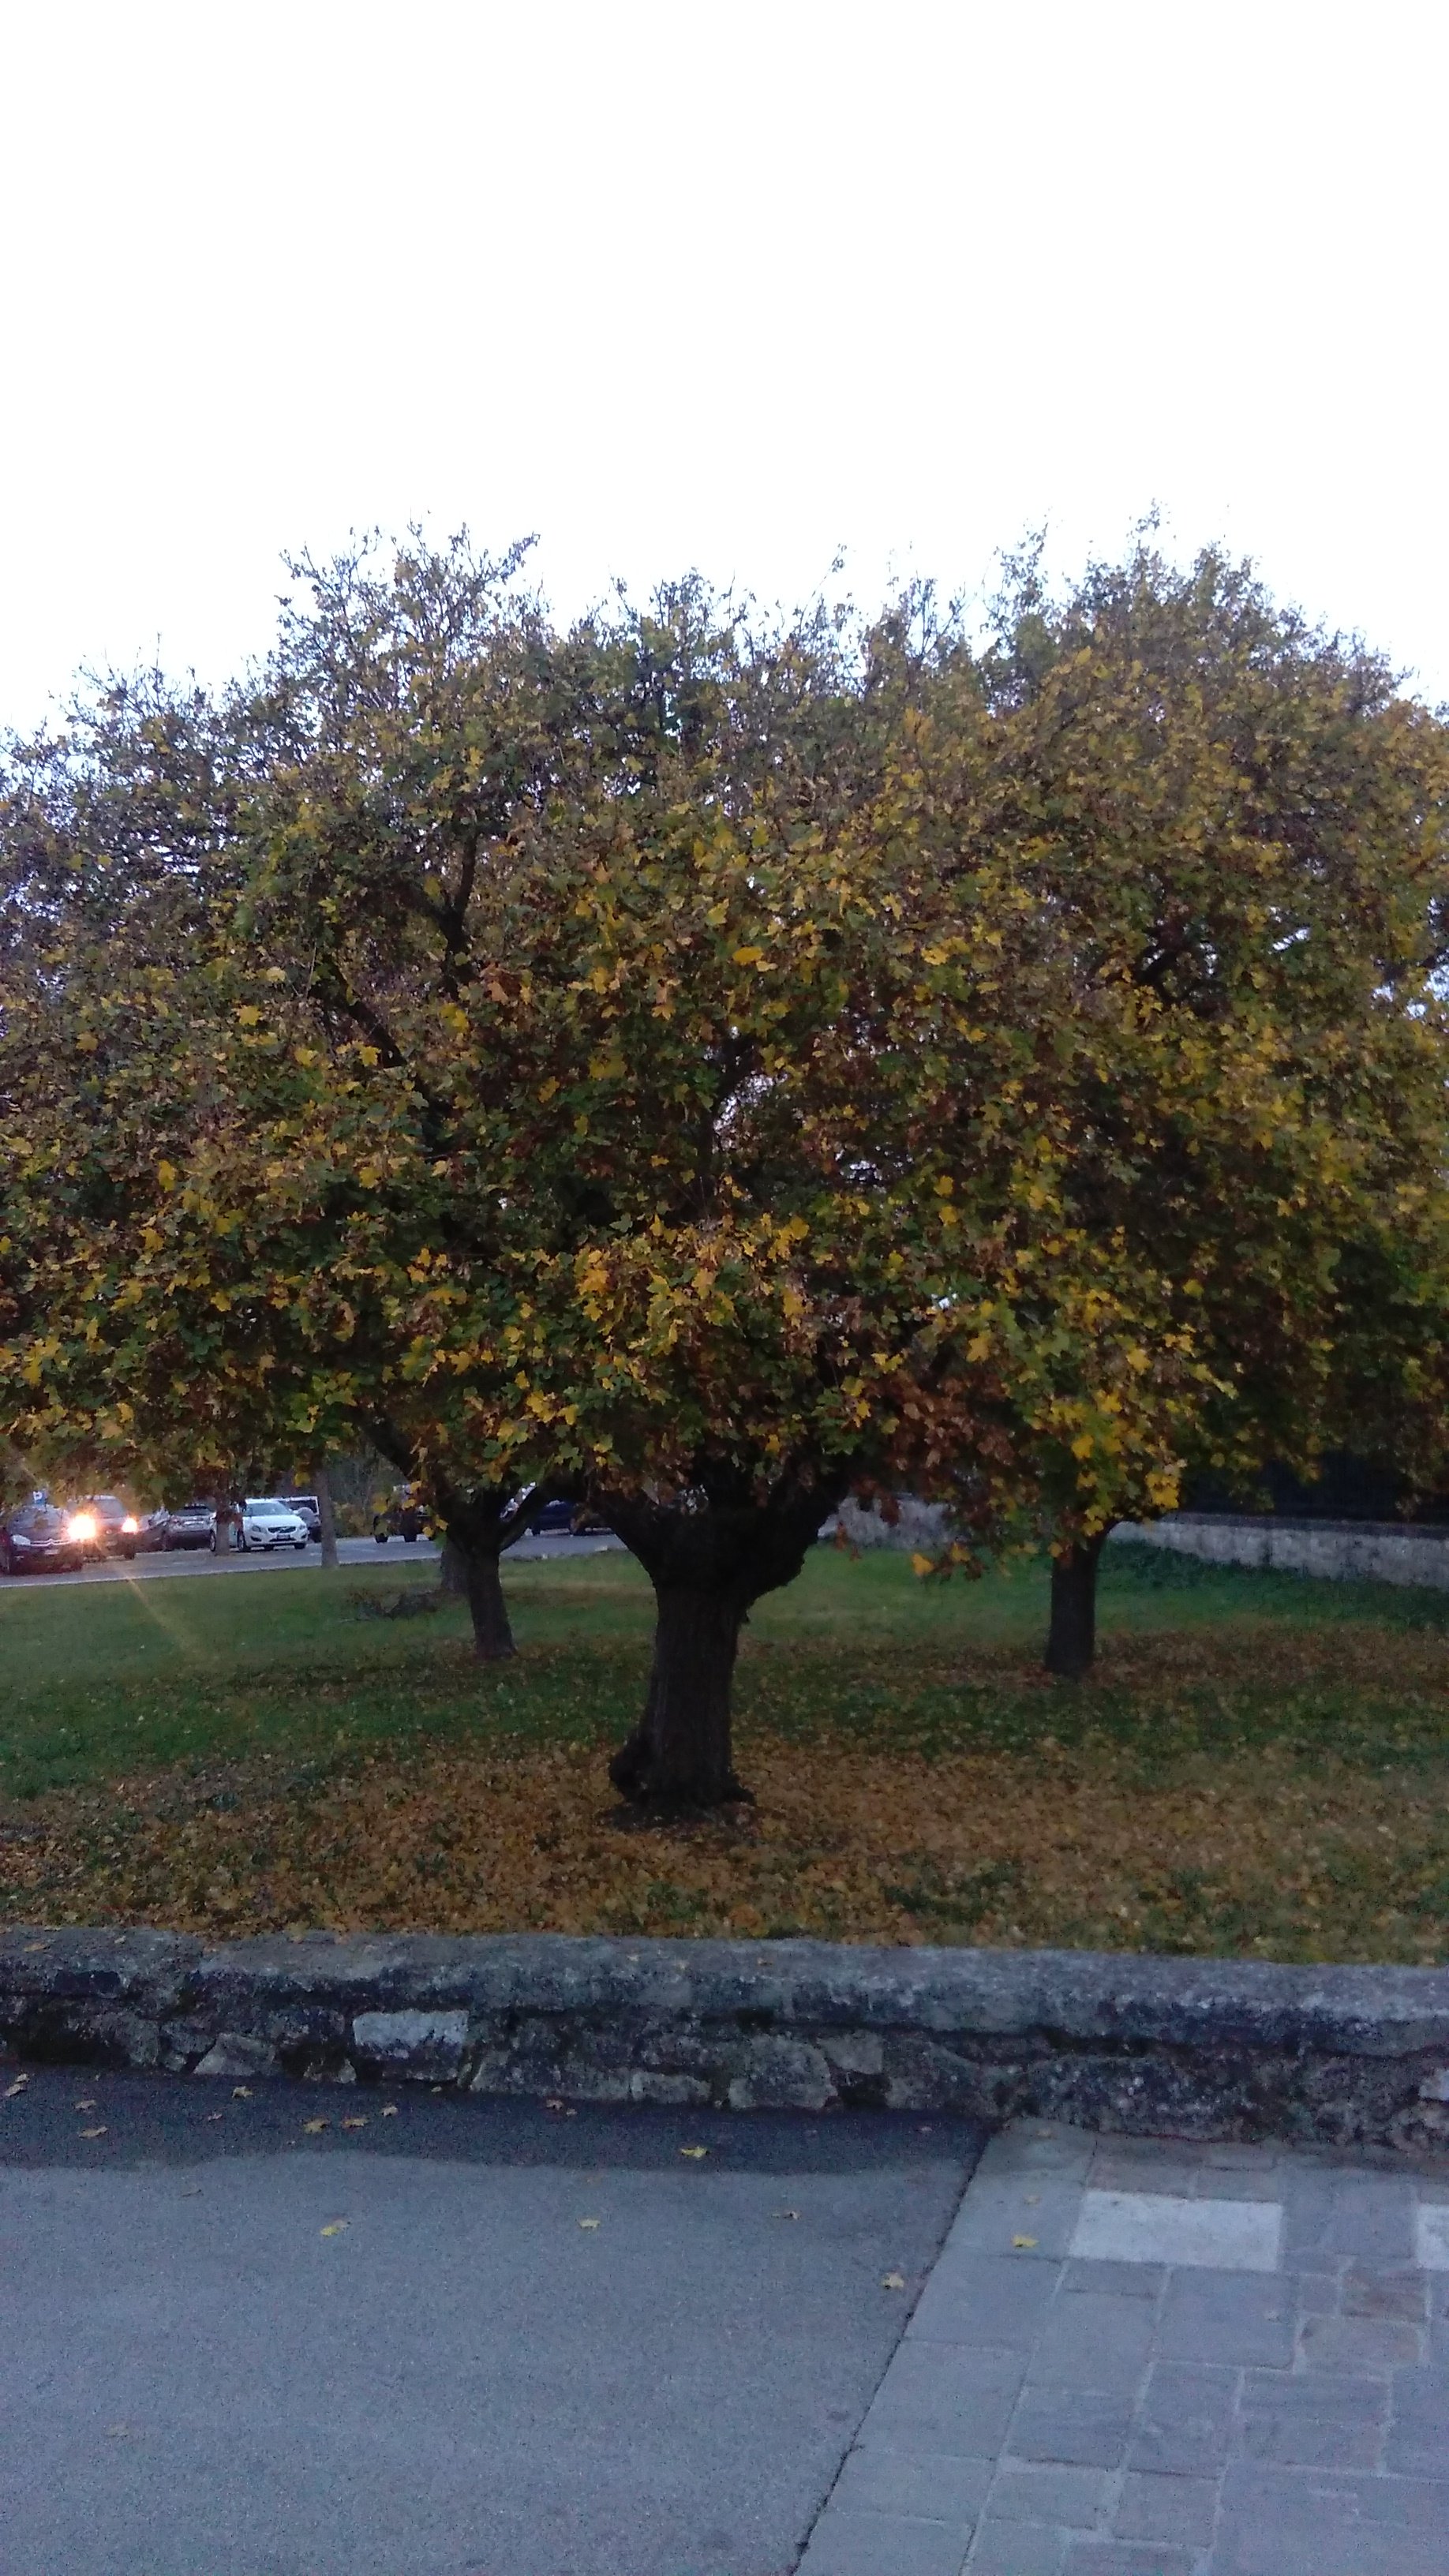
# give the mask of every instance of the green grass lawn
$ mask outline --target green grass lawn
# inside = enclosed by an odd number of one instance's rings
[[[501,1671],[480,1673],[469,1657],[466,1613],[451,1602],[428,1620],[362,1616],[361,1601],[435,1586],[432,1567],[275,1571],[30,1590],[15,1582],[0,1590],[0,1794],[19,1796],[134,1770],[281,1749],[312,1757],[354,1744],[502,1732],[571,1740],[624,1731],[645,1681],[652,1610],[649,1582],[629,1555],[505,1563],[505,1580],[521,1656]],[[1321,1649],[1336,1636],[1441,1637],[1449,1630],[1449,1595],[1216,1568],[1135,1546],[1111,1551],[1102,1574],[1099,1673],[1084,1690],[1054,1688],[1047,1703],[1036,1668],[1048,1605],[1045,1566],[1028,1560],[982,1579],[920,1580],[904,1555],[881,1550],[853,1558],[822,1545],[796,1584],[756,1605],[741,1662],[739,1706],[789,1730],[824,1722],[916,1744],[1022,1746],[1048,1725],[1057,1742],[1104,1729],[1151,1761],[1163,1738],[1162,1711],[1142,1695],[1154,1637],[1211,1639],[1223,1650],[1188,1688],[1172,1679],[1172,1741],[1310,1740],[1324,1732],[1367,1761],[1439,1756],[1443,1711],[1422,1704],[1388,1648],[1378,1680],[1367,1688],[1359,1655],[1339,1687]]]
[[[393,1621],[362,1615],[360,1604],[435,1584],[431,1566],[202,1575],[96,1587],[0,1588],[0,1819],[17,1852],[34,1845],[42,1810],[57,1853],[46,1920],[112,1913],[165,1920],[171,1850],[207,1842],[193,1809],[327,1801],[336,1847],[330,1879],[279,1906],[281,1919],[558,1923],[646,1929],[817,1929],[855,1937],[1115,1939],[1137,1946],[1260,1949],[1287,1955],[1439,1956],[1449,1945],[1449,1821],[1445,1814],[1449,1595],[1213,1568],[1136,1546],[1110,1550],[1103,1573],[1098,1671],[1078,1689],[1041,1673],[1047,1569],[1028,1560],[979,1581],[920,1581],[904,1556],[820,1548],[796,1585],[756,1606],[737,1676],[742,1770],[761,1787],[761,1835],[789,1843],[795,1874],[816,1872],[818,1897],[775,1914],[740,1859],[706,1869],[697,1852],[625,1901],[605,1885],[615,1865],[593,1853],[590,1902],[556,1893],[575,1865],[531,1820],[557,1792],[581,1852],[608,1796],[600,1755],[638,1713],[647,1676],[652,1599],[642,1571],[624,1554],[515,1563],[504,1571],[521,1654],[506,1667],[476,1668],[461,1608]],[[433,1862],[419,1859],[395,1903],[363,1873],[335,1798],[387,1778],[393,1814],[441,1765],[484,1763],[496,1813],[515,1796],[527,1863],[478,1858],[489,1901],[437,1885]],[[279,1879],[277,1831],[268,1823],[215,1901],[224,1922]],[[123,1812],[150,1838],[144,1906],[109,1819]],[[212,1899],[193,1871],[178,1919],[212,1923]]]

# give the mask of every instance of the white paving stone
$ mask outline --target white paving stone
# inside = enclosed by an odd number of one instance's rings
[[[1416,2208],[1416,2264],[1418,2268],[1428,2270],[1449,2270],[1449,2204],[1421,2204]]]
[[[1277,2203],[1223,2199],[1189,2199],[1161,2194],[1089,2190],[1084,2193],[1069,2252],[1080,2259],[1271,2272],[1280,2267],[1283,2210]],[[1449,2265],[1449,2239],[1446,2235],[1444,2261]]]

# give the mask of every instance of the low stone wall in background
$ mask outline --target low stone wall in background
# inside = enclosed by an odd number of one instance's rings
[[[828,1537],[837,1529],[850,1546],[864,1550],[881,1548],[934,1554],[949,1544],[952,1534],[952,1519],[946,1508],[903,1495],[897,1499],[898,1516],[894,1522],[886,1520],[878,1510],[848,1498],[821,1535]]]
[[[345,2084],[424,2082],[476,2093],[594,2102],[830,2111],[836,2107],[952,2113],[995,2121],[1026,2112],[1110,2130],[1204,2138],[1281,2138],[1411,2149],[1449,2145],[1449,1971],[1305,1966],[1093,1953],[871,1948],[815,1942],[631,1941],[546,1935],[448,1939],[428,1936],[263,1938],[214,1948],[166,1932],[40,1929],[0,1934],[0,2053],[13,2058],[105,2064],[248,2082],[279,2074]]]
[[[1334,1522],[1247,1515],[1181,1513],[1147,1524],[1119,1524],[1112,1534],[1114,1541],[1133,1540],[1218,1563],[1285,1571],[1333,1579],[1369,1578],[1402,1585],[1449,1589],[1449,1526],[1364,1522]]]

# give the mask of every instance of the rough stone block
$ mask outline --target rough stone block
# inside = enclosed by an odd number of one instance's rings
[[[363,2067],[406,2078],[437,2080],[458,2074],[468,2042],[469,2018],[465,2010],[364,2011],[353,2016],[352,2033],[355,2057]]]
[[[268,2075],[277,2069],[277,2053],[266,2040],[252,2033],[222,2033],[192,2070],[198,2076],[240,2077]]]
[[[1217,2503],[1217,2486],[1215,2480],[1129,2471],[1123,2480],[1114,2515],[1114,2532],[1121,2538],[1173,2544],[1193,2549],[1206,2548],[1212,2540]]]
[[[835,2097],[835,2084],[821,2050],[797,2040],[763,2035],[749,2042],[736,2061],[737,2069],[728,2083],[727,2096],[730,2107],[742,2110],[773,2108],[823,2110]]]

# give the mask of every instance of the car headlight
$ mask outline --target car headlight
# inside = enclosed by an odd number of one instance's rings
[[[12,1533],[10,1543],[15,1548],[28,1550],[33,1545],[29,1538],[17,1532]]]
[[[139,1523],[136,1517],[132,1515],[126,1515],[120,1526],[123,1535],[134,1535],[139,1534]]]
[[[68,1538],[83,1542],[93,1540],[98,1534],[99,1525],[96,1516],[89,1512],[81,1512],[71,1516],[66,1522],[65,1533]]]

